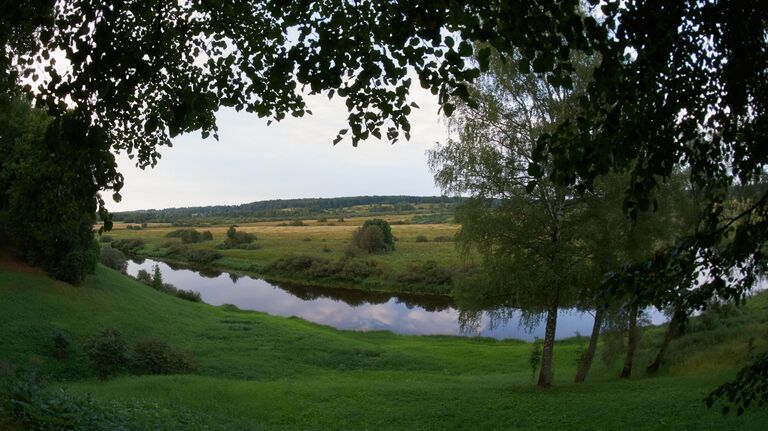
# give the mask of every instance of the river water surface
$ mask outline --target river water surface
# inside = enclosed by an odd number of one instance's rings
[[[200,271],[168,264],[150,259],[135,259],[128,262],[128,274],[134,277],[141,268],[151,273],[155,264],[159,265],[164,281],[179,288],[199,292],[203,301],[212,305],[232,304],[243,310],[254,310],[280,316],[297,316],[309,321],[341,329],[362,331],[387,330],[402,334],[425,335],[450,335],[485,336],[499,339],[510,338],[529,340],[544,337],[544,322],[525,322],[520,312],[513,312],[506,320],[492,319],[486,312],[471,330],[462,327],[459,320],[460,314],[448,297],[417,296],[371,292],[348,289],[335,289],[293,286],[286,284],[271,283],[261,279],[215,271]],[[593,323],[593,314],[570,309],[562,309],[558,316],[556,335],[558,339],[571,337],[577,334],[590,335]],[[647,314],[653,324],[660,324],[666,320],[664,315],[654,310]]]

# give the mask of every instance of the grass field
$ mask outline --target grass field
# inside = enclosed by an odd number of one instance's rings
[[[639,377],[624,381],[616,379],[618,363],[608,367],[598,360],[586,384],[571,384],[577,358],[587,341],[583,338],[559,341],[555,353],[555,387],[545,391],[534,389],[528,361],[532,345],[521,341],[441,337],[400,336],[385,332],[365,333],[340,331],[302,321],[188,302],[160,293],[101,265],[82,287],[71,287],[6,258],[0,264],[0,361],[16,364],[37,363],[51,380],[51,390],[62,387],[77,394],[92,394],[97,403],[119,410],[125,419],[149,429],[602,429],[759,430],[768,423],[768,410],[750,410],[743,417],[725,416],[704,407],[701,399],[714,387],[732,377],[748,353],[748,338],[757,337],[752,349],[766,350],[768,295],[751,298],[744,309],[729,318],[697,320],[697,330],[672,343],[668,365],[657,378]],[[195,375],[155,376],[124,376],[105,382],[94,379],[81,348],[88,337],[103,327],[118,327],[130,342],[147,338],[160,338],[190,351],[200,367]],[[55,360],[48,351],[53,329],[64,331],[72,338],[71,355],[64,361]],[[637,362],[641,369],[659,341],[660,329],[647,330]],[[0,425],[13,426],[6,415],[0,414]]]
[[[344,258],[352,246],[352,234],[365,220],[373,217],[359,217],[321,222],[313,220],[304,220],[305,226],[283,226],[284,221],[263,222],[238,225],[237,230],[255,234],[257,239],[254,243],[258,248],[254,250],[242,250],[238,249],[218,250],[214,248],[225,239],[228,226],[196,227],[200,231],[210,230],[214,240],[184,245],[189,248],[214,250],[223,256],[210,264],[217,269],[251,272],[261,274],[269,264],[283,257],[303,255],[334,261]],[[362,288],[372,290],[448,294],[450,289],[449,285],[416,285],[399,282],[397,275],[418,270],[419,265],[432,260],[441,268],[452,273],[472,263],[470,258],[460,256],[452,239],[459,227],[454,224],[395,224],[409,219],[407,215],[382,216],[392,224],[392,230],[397,239],[395,252],[380,254],[367,254],[357,250],[358,258],[373,261],[377,268],[376,273],[363,281],[352,283],[341,281],[311,279],[299,273],[288,273],[272,274],[272,278],[277,278],[287,281],[351,288]],[[122,239],[139,238],[147,243],[138,253],[148,257],[168,258],[168,246],[181,243],[178,238],[167,238],[166,234],[179,228],[164,224],[150,224],[142,230],[128,230],[125,224],[115,224],[114,229],[106,234],[116,240]],[[427,241],[417,242],[419,236],[426,237]],[[174,257],[169,260],[184,261],[183,258]]]

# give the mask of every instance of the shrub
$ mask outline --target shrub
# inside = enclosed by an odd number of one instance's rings
[[[317,261],[323,263],[328,262],[324,259],[319,259],[311,256],[301,255],[296,256],[287,256],[279,258],[265,267],[265,271],[272,272],[276,271],[279,272],[300,272],[308,270]]]
[[[125,255],[119,250],[108,246],[106,247],[102,247],[100,251],[100,262],[104,265],[108,267],[124,273],[127,268],[127,259]]]
[[[101,237],[100,235],[99,241],[105,243],[110,243],[113,241],[113,237],[108,235],[102,235]]]
[[[326,217],[320,217],[322,218],[318,218],[317,221],[319,223],[326,223],[328,221]]]
[[[158,290],[162,290],[166,284],[163,281],[162,274],[159,265],[155,264],[153,267],[152,283],[151,284],[152,287]]]
[[[182,243],[186,244],[193,243],[198,243],[203,241],[212,240],[213,237],[210,231],[200,232],[195,229],[191,228],[187,228],[183,229],[178,229],[170,232],[166,234],[166,237],[171,238],[181,238]]]
[[[143,228],[142,226],[138,225],[127,225],[126,228],[128,230],[142,230]]]
[[[529,366],[532,372],[532,381],[535,380],[535,376],[541,362],[541,358],[542,354],[541,349],[542,341],[538,338],[536,338],[531,347],[531,351],[529,357]]]
[[[407,271],[399,274],[395,277],[399,283],[411,284],[434,285],[446,285],[451,283],[452,279],[452,273],[446,268],[441,266],[436,262],[432,260],[428,260],[420,264],[413,264],[409,266]]]
[[[610,331],[607,331],[602,334],[603,342],[603,349],[601,355],[601,359],[604,365],[611,366],[623,355],[626,349],[624,342],[624,332],[620,330],[614,330]]]
[[[221,254],[213,250],[205,248],[199,249],[194,249],[179,245],[178,243],[168,248],[166,255],[168,256],[198,264],[207,265],[222,257]]]
[[[296,227],[305,226],[304,222],[301,220],[293,220],[288,223],[288,226],[294,226]]]
[[[207,249],[187,249],[183,255],[186,260],[196,263],[203,264],[209,264],[218,259],[222,257],[222,255],[213,250]]]
[[[419,235],[415,237],[415,242],[419,243],[428,242],[428,238],[424,235]]]
[[[364,224],[353,233],[353,243],[361,249],[370,253],[379,252],[386,252],[394,250],[394,237],[392,234],[390,225],[387,221],[379,219],[366,220]]]
[[[202,302],[200,293],[195,291],[182,289],[177,289],[174,294],[181,299],[187,300],[193,302]]]
[[[312,240],[312,238],[310,237],[307,237],[303,238],[303,241],[306,242],[311,242]]]
[[[355,238],[355,242],[359,248],[370,253],[387,251],[387,247],[385,242],[383,230],[378,226],[366,226],[368,227],[361,228]]]
[[[106,431],[127,429],[114,415],[106,414],[90,397],[79,398],[69,394],[63,390],[52,392],[46,390],[46,384],[33,371],[20,371],[3,383],[0,398],[7,405],[0,405],[0,411],[6,410],[11,417],[26,429],[35,430],[81,430]]]
[[[149,272],[143,269],[141,269],[137,272],[136,279],[139,281],[145,284],[150,285],[152,284],[152,277],[149,273]]]
[[[345,248],[344,255],[346,257],[359,257],[363,255],[364,253],[360,248],[351,246],[346,249]]]
[[[141,374],[175,374],[190,373],[196,371],[196,365],[190,354],[186,352],[168,345],[165,341],[154,339],[139,341],[134,347],[132,357],[132,367],[135,372]]]
[[[232,249],[243,248],[243,246],[251,243],[257,239],[255,235],[250,233],[239,231],[236,230],[236,226],[232,225],[228,230],[226,234],[226,238],[224,242],[217,246],[217,248],[224,249]]]
[[[60,331],[55,331],[52,336],[51,341],[52,354],[55,358],[59,360],[63,360],[67,358],[69,353],[70,340],[67,335]]]
[[[93,369],[101,380],[105,380],[114,375],[126,369],[129,363],[127,343],[122,339],[122,334],[119,330],[112,328],[108,328],[100,331],[90,339],[86,346],[86,353]]]
[[[269,272],[302,273],[312,278],[326,278],[344,281],[354,282],[358,282],[375,273],[377,269],[375,262],[365,259],[350,258],[346,257],[334,262],[327,259],[303,255],[296,256],[285,256],[274,261],[267,266],[264,271]]]
[[[139,250],[144,247],[145,243],[142,239],[136,238],[129,239],[114,240],[111,244],[112,247],[120,250],[128,254],[132,254],[138,253]]]
[[[433,242],[449,242],[453,241],[453,237],[451,236],[441,235],[443,236],[437,236],[432,239]]]
[[[347,258],[339,260],[339,270],[335,277],[336,278],[345,281],[349,281],[358,282],[374,274],[376,270],[376,265],[373,261],[365,259],[359,259]]]
[[[156,290],[176,296],[182,299],[194,302],[202,302],[200,293],[195,291],[189,290],[179,289],[172,284],[163,282],[162,275],[159,269],[159,266],[155,265],[154,270],[154,275],[150,275],[146,270],[139,270],[136,277],[140,281]]]

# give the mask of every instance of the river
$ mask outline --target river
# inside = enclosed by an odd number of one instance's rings
[[[127,274],[135,276],[141,268],[151,273],[155,264],[159,266],[164,281],[182,289],[197,291],[204,302],[213,305],[232,304],[243,310],[254,310],[285,317],[296,316],[309,321],[341,329],[362,331],[387,330],[395,333],[417,335],[449,335],[482,336],[500,339],[511,338],[531,341],[544,336],[544,322],[526,322],[521,312],[513,312],[505,320],[493,319],[485,312],[470,330],[462,327],[459,312],[453,305],[450,298],[425,295],[392,294],[348,289],[337,289],[297,286],[279,283],[271,283],[262,279],[216,271],[196,270],[149,259],[135,259],[128,262]],[[593,314],[572,309],[563,309],[559,312],[556,333],[558,339],[590,334],[593,323]],[[647,314],[653,324],[663,323],[667,318],[661,313],[654,310]]]

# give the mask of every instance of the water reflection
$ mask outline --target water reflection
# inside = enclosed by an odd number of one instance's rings
[[[289,317],[296,316],[310,321],[343,329],[368,331],[373,330],[388,330],[396,333],[426,335],[477,335],[498,338],[512,338],[530,340],[544,335],[544,322],[532,320],[518,311],[508,311],[502,320],[483,312],[474,317],[470,331],[465,331],[468,327],[448,297],[424,295],[398,295],[349,289],[336,289],[300,286],[268,281],[211,270],[200,271],[149,259],[129,261],[127,273],[135,276],[141,268],[151,273],[154,264],[159,265],[164,280],[180,288],[200,292],[203,301],[213,305],[233,304],[241,309],[262,311],[270,314]],[[589,334],[593,323],[593,315],[573,310],[562,310],[558,317],[557,338],[566,338],[579,334]],[[662,323],[665,319],[661,313],[652,313],[651,317],[652,323]]]

